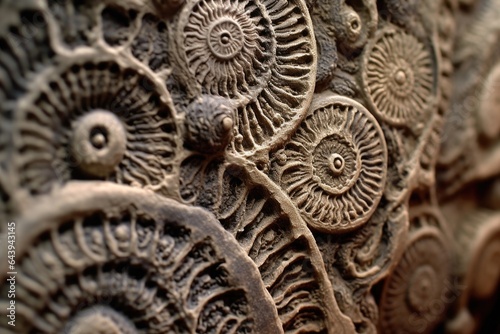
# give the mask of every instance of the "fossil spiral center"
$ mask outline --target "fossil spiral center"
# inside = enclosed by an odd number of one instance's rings
[[[398,59],[391,69],[389,71],[390,85],[389,83],[390,90],[394,97],[401,99],[405,99],[409,98],[413,94],[415,87],[415,74],[412,68],[408,62],[402,59]]]
[[[222,44],[226,45],[230,42],[231,38],[231,35],[227,32],[225,32],[220,35],[220,40]]]
[[[90,141],[95,148],[98,149],[102,149],[106,146],[108,142],[107,138],[108,134],[106,129],[104,128],[96,127],[91,130],[90,139]]]
[[[399,85],[403,85],[405,84],[407,80],[407,76],[404,70],[400,69],[398,70],[397,70],[394,76],[394,78],[395,82]]]
[[[65,333],[72,334],[133,334],[138,333],[134,327],[127,319],[117,312],[107,307],[93,307],[95,308],[90,308],[81,312],[75,318],[67,327]]]
[[[428,304],[432,299],[434,295],[436,287],[435,285],[438,283],[437,279],[436,274],[432,267],[428,265],[420,267],[414,273],[410,283],[410,287],[408,292],[408,296],[409,304],[417,311],[425,311],[425,309]]]
[[[207,37],[207,43],[213,55],[220,60],[229,60],[235,57],[240,52],[244,45],[244,35],[238,22],[230,18],[221,18],[213,23],[209,29]]]
[[[73,157],[80,169],[87,174],[100,177],[106,176],[114,170],[124,157],[127,142],[126,133],[121,121],[111,112],[103,110],[95,110],[79,118],[75,123],[73,135],[71,142],[71,148]]]
[[[334,134],[325,137],[317,144],[312,155],[312,159],[313,173],[319,185],[324,190],[331,194],[339,194],[344,192],[351,188],[358,178],[359,172],[359,155],[354,143],[344,136],[340,134]]]
[[[343,172],[345,164],[345,160],[344,159],[341,155],[337,153],[333,153],[329,159],[330,167],[334,175],[338,176],[339,175]]]

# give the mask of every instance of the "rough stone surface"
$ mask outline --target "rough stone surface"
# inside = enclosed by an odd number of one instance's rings
[[[500,0],[0,0],[0,333],[193,333],[415,333],[471,334],[500,332],[500,79]],[[9,308],[15,300],[15,326]]]

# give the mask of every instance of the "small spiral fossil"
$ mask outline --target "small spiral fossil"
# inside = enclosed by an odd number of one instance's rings
[[[370,217],[380,200],[385,184],[387,164],[387,149],[383,133],[377,122],[365,108],[351,99],[340,97],[326,97],[314,104],[311,112],[301,125],[289,143],[278,153],[281,157],[277,164],[275,173],[283,189],[287,192],[310,226],[326,233],[340,233],[350,231],[364,224]]]
[[[387,28],[380,31],[367,49],[363,64],[362,79],[365,94],[372,110],[384,121],[396,126],[406,125],[411,126],[413,122],[419,121],[430,111],[436,94],[437,76],[435,55],[422,43],[415,38],[396,28]]]
[[[118,118],[113,114],[107,111],[98,110],[94,110],[77,120],[74,129],[71,140],[71,153],[74,157],[78,166],[85,172],[95,176],[99,176],[104,177],[111,173],[119,165],[125,154],[127,142],[126,133],[124,127]]]
[[[445,307],[443,299],[450,286],[450,259],[446,241],[438,229],[427,226],[416,232],[411,238],[400,261],[385,284],[380,305],[380,322],[381,330],[385,333],[430,333],[444,314]]]

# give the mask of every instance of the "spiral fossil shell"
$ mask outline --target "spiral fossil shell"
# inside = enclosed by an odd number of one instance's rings
[[[447,306],[445,300],[450,284],[449,252],[446,242],[438,228],[425,227],[412,236],[399,263],[385,284],[380,305],[380,325],[383,333],[430,333],[440,318],[444,313]]]
[[[60,333],[64,328],[69,333],[228,333],[281,333],[275,308],[261,281],[256,267],[229,234],[223,230],[213,216],[201,209],[187,207],[144,190],[108,183],[89,182],[72,184],[44,199],[19,225],[19,245],[26,245],[17,250],[17,266],[16,327],[8,327],[16,333]],[[1,304],[7,300],[6,294],[2,294]],[[4,252],[1,257],[7,262]],[[9,326],[4,321],[1,326]]]
[[[15,145],[17,154],[15,162],[20,175],[20,184],[34,194],[48,192],[56,184],[62,184],[73,179],[106,179],[125,184],[159,189],[164,181],[173,171],[173,161],[178,143],[173,107],[170,103],[166,89],[157,85],[151,78],[133,68],[105,57],[101,60],[79,59],[60,69],[55,69],[44,77],[44,84],[28,93],[25,105],[17,110],[14,130],[17,135]]]
[[[267,149],[286,137],[301,120],[312,97],[314,89],[316,66],[315,42],[307,9],[302,0],[285,1],[269,0],[192,0],[186,5],[179,20],[176,39],[178,44],[178,59],[181,68],[186,68],[184,75],[188,86],[194,95],[205,94],[218,95],[232,99],[238,108],[238,116],[236,120],[238,134],[235,139],[235,146],[238,151],[249,152]]]
[[[411,123],[419,120],[428,113],[432,106],[435,98],[437,76],[435,68],[436,64],[435,55],[422,43],[414,37],[396,28],[386,28],[378,33],[366,52],[363,63],[364,67],[362,77],[364,92],[371,107],[378,117],[392,125],[400,126],[404,125],[411,126]]]
[[[381,198],[385,184],[387,163],[387,150],[385,140],[381,129],[377,122],[365,108],[351,99],[340,97],[326,97],[314,105],[311,113],[303,122],[289,143],[277,155],[276,173],[282,188],[287,192],[310,226],[326,233],[340,233],[352,230],[361,226],[369,219]]]

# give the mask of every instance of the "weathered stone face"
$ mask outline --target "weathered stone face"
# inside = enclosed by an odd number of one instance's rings
[[[467,333],[500,331],[497,315],[500,302],[500,98],[500,0],[491,0],[61,0],[0,0],[0,317],[0,332],[12,333]]]

